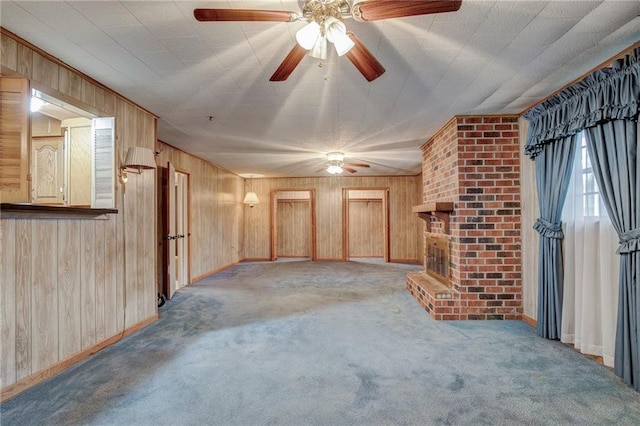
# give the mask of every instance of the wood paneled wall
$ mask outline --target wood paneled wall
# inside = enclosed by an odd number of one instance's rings
[[[280,188],[289,189],[315,189],[316,197],[317,260],[340,260],[344,257],[342,252],[343,196],[343,188],[390,188],[390,260],[405,262],[421,261],[421,253],[423,241],[422,232],[424,225],[411,210],[412,206],[421,204],[421,176],[383,177],[333,177],[285,178],[254,178],[251,183],[253,191],[257,193],[260,203],[253,208],[245,207],[244,232],[244,259],[270,259],[270,192]]]
[[[140,175],[130,173],[127,185],[117,184],[117,214],[110,214],[106,220],[83,219],[1,218],[0,223],[2,241],[0,257],[1,301],[1,363],[0,382],[3,400],[71,365],[98,348],[115,341],[118,337],[157,318],[156,278],[155,199],[155,171],[146,171]],[[154,149],[156,139],[156,117],[98,83],[68,67],[54,58],[10,33],[2,30],[2,74],[27,78],[33,86],[53,96],[100,115],[116,117],[116,135],[117,161],[118,166],[130,146],[141,146]]]
[[[191,281],[207,276],[223,268],[238,262],[245,257],[242,241],[242,231],[244,207],[242,203],[244,195],[244,179],[230,172],[162,142],[158,142],[157,150],[159,154],[157,163],[161,166],[163,173],[168,161],[179,171],[189,175],[190,243],[190,273]],[[164,194],[159,191],[159,205],[162,205]]]

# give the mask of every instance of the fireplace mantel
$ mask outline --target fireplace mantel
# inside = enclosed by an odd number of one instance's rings
[[[427,231],[431,233],[431,217],[435,217],[444,223],[444,229],[446,234],[450,233],[449,227],[450,219],[450,213],[454,211],[454,202],[433,202],[412,207],[412,212],[417,213],[419,217],[425,221],[427,225]]]

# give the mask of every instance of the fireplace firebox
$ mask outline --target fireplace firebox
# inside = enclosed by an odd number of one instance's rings
[[[442,283],[450,287],[450,274],[449,237],[431,234],[427,234],[425,238],[426,247],[425,272]]]

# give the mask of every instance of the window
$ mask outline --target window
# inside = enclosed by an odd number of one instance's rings
[[[586,144],[586,138],[583,132],[580,139],[581,143],[580,152],[580,163],[578,172],[581,178],[581,186],[577,189],[582,199],[582,212],[585,217],[600,217],[604,212],[600,198],[599,189],[594,175],[590,157]]]

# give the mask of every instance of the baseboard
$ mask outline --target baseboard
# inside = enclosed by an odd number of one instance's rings
[[[535,328],[537,328],[537,321],[534,319],[527,316],[523,314],[522,316],[522,320],[528,324]]]
[[[106,339],[59,362],[58,362],[47,368],[30,375],[12,384],[0,389],[0,402],[3,402],[48,379],[64,371],[84,359],[117,342],[123,338],[145,327],[154,322],[159,318],[157,313],[150,317],[128,328],[117,334]]]
[[[419,260],[415,259],[390,259],[389,262],[392,263],[410,264],[414,264],[419,265],[422,263]]]
[[[209,277],[217,273],[234,266],[238,264],[240,262],[234,262],[218,268],[214,270],[201,275],[193,278],[192,279],[190,283],[193,283]]]
[[[269,258],[244,258],[239,262],[258,262],[271,261],[271,259]]]

